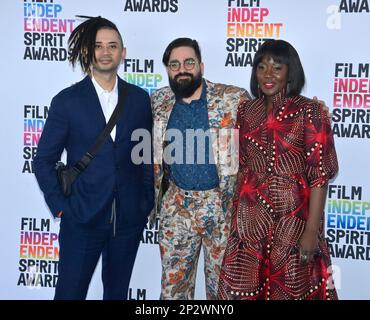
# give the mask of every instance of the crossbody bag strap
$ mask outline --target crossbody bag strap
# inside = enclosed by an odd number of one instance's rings
[[[79,161],[75,164],[73,168],[77,175],[86,169],[86,168],[97,153],[102,144],[103,144],[110,134],[113,128],[117,123],[119,118],[123,111],[124,104],[128,93],[128,84],[124,81],[123,87],[119,96],[117,104],[105,128],[100,134],[93,145],[91,147]]]

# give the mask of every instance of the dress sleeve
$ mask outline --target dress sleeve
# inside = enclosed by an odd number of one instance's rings
[[[243,168],[245,166],[246,162],[247,152],[245,146],[245,140],[243,136],[243,134],[245,131],[245,120],[243,115],[247,106],[249,103],[248,99],[240,102],[237,108],[237,114],[236,118],[235,129],[238,130],[238,144],[239,148],[238,152],[239,162],[239,168]]]
[[[313,102],[306,107],[304,123],[305,133],[305,140],[306,174],[308,181],[310,187],[321,187],[326,185],[331,178],[333,178],[338,171],[338,164],[333,135],[331,128],[330,121],[326,113],[322,109],[319,104]]]

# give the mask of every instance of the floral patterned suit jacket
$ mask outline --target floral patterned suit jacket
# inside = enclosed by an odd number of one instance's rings
[[[249,93],[244,89],[234,86],[222,84],[217,84],[206,80],[207,89],[207,103],[209,123],[210,130],[214,138],[212,141],[212,146],[218,173],[220,182],[219,186],[222,193],[222,197],[223,209],[225,214],[231,206],[231,200],[233,195],[236,176],[239,162],[237,150],[234,142],[238,140],[234,131],[238,105],[243,101],[251,99]],[[154,212],[157,217],[161,209],[162,192],[162,181],[164,177],[163,153],[165,138],[165,133],[170,115],[176,99],[169,85],[154,92],[151,98],[152,109],[154,121],[153,128],[154,170],[155,201]]]

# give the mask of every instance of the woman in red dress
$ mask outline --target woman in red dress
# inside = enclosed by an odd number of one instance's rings
[[[304,72],[297,52],[288,42],[281,40],[267,40],[255,54],[251,78],[251,91],[256,99],[244,102],[239,106],[237,120],[239,131],[240,162],[232,213],[232,224],[221,272],[218,293],[219,299],[338,299],[332,279],[330,255],[323,233],[324,216],[323,216],[328,182],[338,171],[337,158],[329,119],[318,103],[300,95],[305,82]]]

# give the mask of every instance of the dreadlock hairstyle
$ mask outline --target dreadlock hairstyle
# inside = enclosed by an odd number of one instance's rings
[[[90,73],[90,66],[94,59],[95,61],[95,45],[96,37],[98,30],[105,28],[111,29],[115,30],[118,34],[121,41],[122,47],[123,45],[122,38],[118,29],[114,23],[100,16],[96,17],[83,16],[77,15],[77,17],[82,18],[88,19],[76,27],[72,32],[68,40],[68,59],[74,68],[78,60],[84,73]]]

